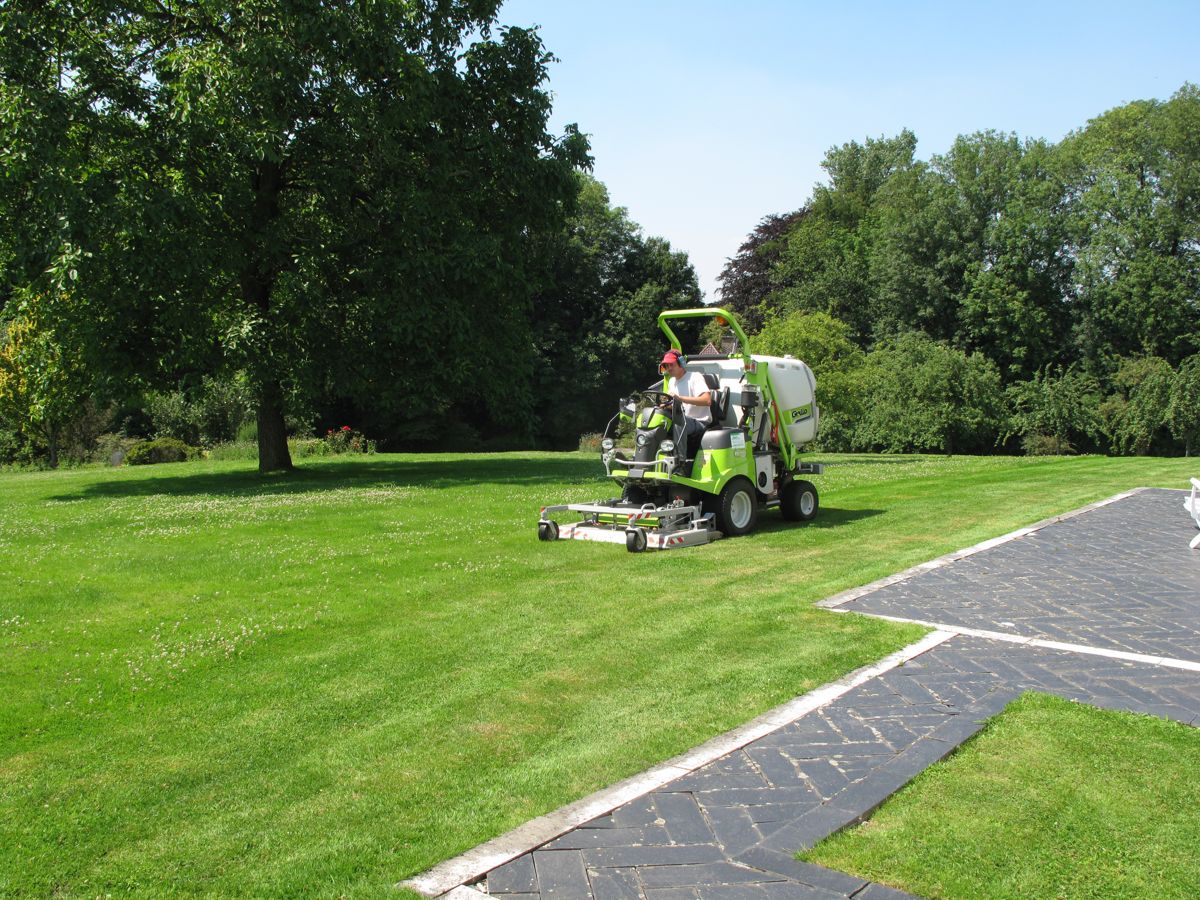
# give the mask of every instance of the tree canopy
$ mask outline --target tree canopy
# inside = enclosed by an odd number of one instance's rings
[[[588,162],[586,141],[572,128],[557,140],[545,132],[551,102],[544,86],[549,55],[531,29],[493,29],[498,0],[399,0],[329,4],[318,0],[143,0],[18,1],[6,5],[0,37],[0,128],[6,161],[0,180],[0,214],[22,228],[7,230],[0,247],[7,315],[19,314],[35,295],[45,296],[43,319],[110,394],[129,384],[170,384],[185,371],[245,370],[256,394],[260,469],[290,467],[282,417],[292,400],[336,393],[387,406],[422,392],[436,404],[472,394],[497,408],[527,389],[532,376],[530,244],[540,232],[556,229],[576,196],[575,168]],[[509,390],[478,392],[480,370]]]

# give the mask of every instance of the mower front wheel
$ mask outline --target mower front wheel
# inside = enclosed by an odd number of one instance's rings
[[[552,520],[548,520],[539,522],[538,529],[538,538],[542,541],[554,541],[558,539],[559,535],[559,531],[558,524]]]
[[[804,480],[792,480],[784,487],[780,500],[780,508],[783,518],[790,521],[809,521],[815,517],[819,506],[819,499],[817,490],[813,484]]]
[[[756,524],[758,505],[754,489],[748,478],[738,477],[731,480],[721,492],[717,499],[716,514],[718,528],[725,536],[740,536],[751,532]]]
[[[647,546],[647,536],[645,530],[639,527],[634,527],[626,530],[626,544],[628,552],[643,552]]]

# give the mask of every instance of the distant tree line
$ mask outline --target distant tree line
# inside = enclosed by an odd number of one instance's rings
[[[721,302],[760,332],[754,348],[803,356],[816,370],[825,418],[822,447],[839,450],[982,452],[1023,449],[1027,452],[1195,453],[1200,440],[1200,90],[1188,83],[1167,101],[1137,101],[1102,114],[1057,144],[988,131],[958,138],[947,153],[918,161],[912,132],[831,148],[822,164],[829,177],[799,211],[764,218],[720,275]]]
[[[548,53],[535,30],[497,27],[498,0],[384,0],[376,2],[9,0],[0,18],[0,462],[107,457],[137,435],[205,446],[249,442],[263,472],[290,468],[289,435],[351,433],[384,449],[566,448],[604,425],[621,393],[649,384],[662,343],[656,313],[702,302],[695,273],[684,254],[642,231],[591,176],[588,140],[574,127],[549,135]],[[1137,102],[1105,114],[1056,145],[987,132],[959,139],[946,155],[917,161],[912,133],[833,148],[824,162],[829,179],[799,211],[765,218],[722,274],[721,301],[739,313],[763,349],[804,356],[818,371],[827,449],[1193,452],[1197,444],[1200,254],[1200,93],[1188,84],[1167,102]]]

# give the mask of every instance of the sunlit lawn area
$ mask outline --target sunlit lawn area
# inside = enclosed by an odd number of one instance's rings
[[[868,822],[825,841],[803,858],[935,898],[1102,897],[1106,898],[1193,897],[1200,895],[1200,871],[1195,862],[1200,840],[1200,780],[1200,731],[1161,719],[1095,709],[1045,695],[1029,694],[1019,699],[951,758],[931,768],[884,804]]]
[[[251,463],[213,462],[0,476],[0,894],[383,894],[402,879],[528,819],[655,763],[917,638],[922,629],[812,609],[814,600],[1136,485],[1183,487],[1190,460],[837,457],[819,483],[823,509],[814,523],[794,527],[768,512],[752,536],[664,554],[628,554],[621,546],[535,540],[538,506],[610,495],[594,455],[525,453],[481,456],[382,456],[308,461],[295,475],[260,478]]]

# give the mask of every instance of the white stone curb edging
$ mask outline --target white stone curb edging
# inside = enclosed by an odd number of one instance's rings
[[[400,885],[430,897],[446,896],[447,900],[476,900],[487,895],[463,886],[495,868],[520,856],[587,822],[708,764],[793,722],[799,718],[835,700],[867,681],[907,662],[955,636],[959,631],[938,630],[877,662],[854,671],[841,678],[774,708],[739,727],[652,768],[548,814],[529,821],[508,832],[440,864]]]

